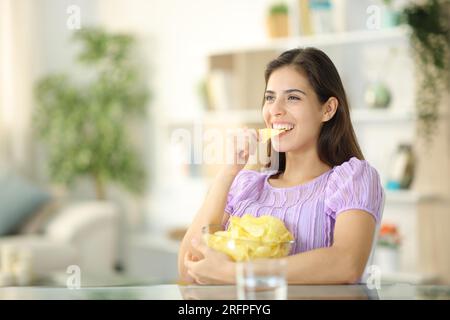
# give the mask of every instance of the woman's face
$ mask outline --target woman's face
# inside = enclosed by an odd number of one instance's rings
[[[272,139],[272,146],[278,152],[288,152],[302,150],[306,150],[317,145],[317,141],[322,124],[323,113],[322,106],[317,97],[306,76],[298,71],[293,66],[285,66],[273,71],[268,81],[264,99],[263,115],[267,128],[289,128],[290,130],[279,135]]]

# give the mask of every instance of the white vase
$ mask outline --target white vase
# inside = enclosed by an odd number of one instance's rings
[[[399,253],[397,249],[388,247],[378,246],[376,250],[375,261],[376,265],[380,267],[382,273],[395,273],[399,271]]]

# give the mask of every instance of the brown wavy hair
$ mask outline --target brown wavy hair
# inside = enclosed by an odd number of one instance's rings
[[[353,157],[363,160],[365,160],[359,145],[351,122],[349,106],[343,85],[337,70],[330,58],[322,51],[312,47],[306,48],[298,48],[290,50],[284,52],[275,59],[268,63],[265,72],[265,93],[269,78],[274,71],[285,66],[293,66],[300,72],[306,73],[309,82],[316,94],[320,103],[323,104],[331,97],[335,97],[338,101],[338,108],[333,118],[323,123],[318,140],[318,154],[321,161],[332,167],[340,165]],[[279,156],[279,165],[278,172],[284,172],[286,163],[286,156],[284,152],[280,153],[276,152]],[[268,148],[270,156],[272,150],[270,142]]]

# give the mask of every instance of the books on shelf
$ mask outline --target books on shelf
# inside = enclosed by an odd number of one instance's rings
[[[344,32],[346,27],[345,19],[346,9],[346,2],[342,0],[298,0],[298,16],[300,28],[300,35],[305,36],[310,36],[316,34],[336,32]]]
[[[299,0],[299,5],[300,27],[301,35],[312,35],[313,31],[311,21],[309,6],[309,1],[307,0]]]

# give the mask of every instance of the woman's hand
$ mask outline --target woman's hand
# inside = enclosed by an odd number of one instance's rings
[[[256,130],[244,128],[244,131],[240,130],[234,133],[229,137],[231,144],[230,148],[226,148],[226,165],[224,169],[226,173],[230,174],[235,175],[244,168],[248,161],[250,156],[256,152],[256,148],[258,137]]]
[[[184,259],[184,264],[187,270],[188,275],[198,284],[204,285],[207,284],[228,284],[235,283],[235,263],[225,254],[209,248],[205,243],[194,238],[190,244],[203,255],[203,259],[200,259],[189,252],[186,253]]]

